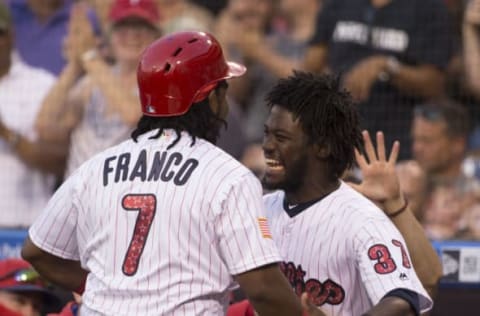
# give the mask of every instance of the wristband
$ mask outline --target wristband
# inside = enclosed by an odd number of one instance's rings
[[[394,213],[386,214],[391,218],[393,218],[404,212],[407,208],[409,203],[408,204],[408,199],[406,198],[404,198],[405,202],[403,206],[399,209],[393,212]]]

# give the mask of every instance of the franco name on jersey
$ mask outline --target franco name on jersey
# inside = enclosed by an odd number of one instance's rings
[[[166,182],[173,180],[174,184],[180,186],[185,184],[188,180],[193,172],[199,164],[198,160],[191,158],[185,160],[182,154],[178,152],[160,151],[156,151],[147,161],[147,150],[142,150],[139,154],[136,160],[132,160],[130,153],[124,153],[106,158],[104,162],[103,175],[103,185],[107,186],[112,179],[116,184],[120,181],[133,181],[138,180],[143,181],[156,181],[160,180]]]

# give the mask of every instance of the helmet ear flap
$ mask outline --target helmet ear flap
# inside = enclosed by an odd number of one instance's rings
[[[192,104],[195,103],[202,101],[207,98],[211,91],[215,89],[218,85],[218,82],[213,82],[204,86],[198,90],[193,99]]]

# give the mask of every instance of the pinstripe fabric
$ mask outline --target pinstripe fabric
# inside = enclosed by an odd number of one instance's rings
[[[192,139],[183,133],[180,142],[167,152],[166,148],[176,136],[167,131],[158,141],[142,136],[138,144],[128,141],[107,150],[90,160],[73,173],[56,193],[41,217],[29,231],[31,240],[44,250],[67,259],[80,259],[83,266],[90,271],[83,300],[82,315],[224,315],[229,291],[236,286],[231,276],[269,263],[281,261],[272,239],[262,237],[257,218],[264,215],[260,183],[248,170],[230,156],[206,141],[198,139],[194,146],[190,146]],[[166,153],[163,168],[157,181],[140,181],[140,176],[130,181],[133,168],[148,179],[152,162],[156,153]],[[127,251],[138,254],[138,246],[142,247],[142,240],[129,248],[136,227],[142,232],[147,231],[136,272],[130,261],[124,260]],[[199,161],[198,165],[184,184],[175,186],[174,181],[181,181],[176,176],[189,159]],[[130,153],[129,173],[124,182],[122,171],[118,175],[119,182],[115,182],[121,154]],[[137,163],[145,152],[146,172]],[[134,210],[139,205],[145,206],[145,216],[138,216],[143,212]],[[130,277],[123,272],[127,262],[127,271],[133,273]],[[136,221],[148,224],[152,214],[151,226],[140,224]],[[165,170],[171,156],[171,161],[170,168]],[[169,181],[161,181],[173,175]]]
[[[291,219],[283,208],[284,192],[278,191],[267,195],[264,200],[270,225],[274,239],[284,260],[283,269],[298,294],[305,290],[311,293],[312,297],[327,315],[359,315],[367,311],[392,289],[399,288],[409,289],[420,294],[421,311],[425,311],[431,308],[432,302],[419,280],[413,268],[407,268],[402,265],[404,259],[400,248],[391,242],[395,240],[405,245],[403,238],[391,221],[375,205],[342,182],[340,188]],[[378,266],[380,256],[376,249],[383,251],[388,248],[391,259],[395,264],[395,269],[386,262],[388,268],[385,272],[382,265]],[[322,288],[330,290],[321,292]]]

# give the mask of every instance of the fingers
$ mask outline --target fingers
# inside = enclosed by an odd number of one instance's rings
[[[367,157],[370,162],[371,163],[376,160],[377,160],[377,156],[372,142],[368,131],[365,130],[361,132],[364,140],[365,149],[367,156]]]
[[[386,156],[385,145],[384,136],[383,132],[379,131],[376,133],[376,137],[377,149],[378,159],[383,162],[386,161]]]
[[[304,292],[301,296],[301,304],[304,311],[305,311],[307,315],[314,316],[325,316],[325,314],[318,308],[313,304],[309,298],[308,293]]]
[[[399,141],[395,141],[392,147],[388,161],[389,164],[394,165],[396,164],[398,157],[399,153],[400,145]]]
[[[301,300],[302,308],[308,312],[310,316],[310,312],[313,310],[311,309],[316,309],[316,306],[311,303],[309,296],[307,292],[303,292],[301,296]]]
[[[365,158],[357,149],[358,148],[354,148],[354,150],[356,161],[360,169],[364,170],[368,165],[368,163]]]

